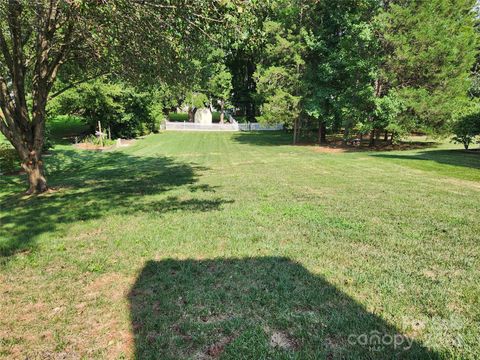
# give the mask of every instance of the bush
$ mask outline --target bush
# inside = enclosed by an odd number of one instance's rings
[[[158,128],[159,121],[152,114],[158,115],[159,109],[152,112],[151,107],[154,102],[152,94],[145,92],[139,92],[135,89],[119,83],[110,83],[100,80],[89,83],[85,83],[74,89],[68,90],[49,104],[49,116],[68,115],[74,115],[81,116],[87,124],[93,134],[99,121],[105,131],[109,127],[113,138],[132,138],[148,134]]]
[[[165,116],[163,112],[163,105],[154,101],[151,105],[150,108],[150,116],[152,117],[153,123],[152,130],[155,134],[156,133],[160,132],[162,123],[165,119]]]
[[[454,142],[463,144],[464,148],[468,150],[470,145],[475,142],[478,135],[480,135],[480,112],[475,112],[459,117],[456,121],[453,126],[453,131],[455,135],[453,138]]]
[[[118,100],[123,104],[123,110],[119,117],[109,125],[111,126],[112,136],[124,138],[133,138],[153,132],[155,128],[155,122],[150,112],[151,98],[148,93],[139,93],[130,88],[122,92],[122,97]]]
[[[92,144],[96,146],[111,146],[115,144],[115,141],[107,138],[100,139],[100,138],[94,135],[89,135],[83,139],[82,143]]]
[[[42,150],[43,152],[47,152],[50,149],[54,147],[54,143],[51,132],[50,126],[47,124],[45,127],[45,133],[44,142]]]
[[[15,172],[19,170],[21,162],[15,149],[9,145],[5,143],[0,143],[0,174],[10,174]]]

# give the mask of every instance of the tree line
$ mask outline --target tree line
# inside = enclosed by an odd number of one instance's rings
[[[345,140],[352,136],[369,136],[371,146],[381,136],[391,142],[414,131],[440,135],[455,132],[458,140],[467,146],[480,131],[477,87],[478,83],[477,61],[478,55],[478,14],[475,0],[388,1],[366,0],[312,1],[292,0],[258,3],[248,20],[252,34],[235,46],[230,65],[235,78],[237,73],[248,74],[243,81],[234,82],[234,99],[245,108],[245,115],[262,121],[287,123],[294,131],[294,142],[302,128],[317,129],[319,143],[326,143],[326,133],[343,131]],[[241,69],[235,68],[241,62]]]
[[[414,131],[442,135],[455,133],[455,140],[468,147],[480,132],[478,56],[478,13],[475,0],[289,0],[250,1],[238,0],[49,0],[3,0],[0,5],[0,130],[17,151],[28,177],[29,193],[44,192],[47,187],[42,157],[47,119],[51,112],[78,113],[93,122],[98,118],[109,122],[117,136],[134,136],[156,129],[156,121],[178,106],[186,107],[191,117],[197,107],[212,106],[220,110],[223,122],[225,110],[231,108],[248,120],[269,123],[283,123],[293,134],[294,142],[298,141],[305,130],[316,131],[319,143],[326,143],[328,134],[342,132],[345,141],[352,137],[368,137],[371,146],[381,136],[391,143]]]

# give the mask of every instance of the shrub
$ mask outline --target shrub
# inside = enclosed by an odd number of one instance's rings
[[[475,140],[480,133],[480,112],[475,112],[459,117],[456,121],[453,126],[453,131],[455,135],[453,138],[454,142],[463,144],[464,148],[468,150],[470,145],[475,142]]]
[[[111,127],[113,137],[132,138],[148,134],[154,131],[155,127],[155,122],[150,111],[151,98],[149,94],[144,92],[140,93],[131,88],[123,91],[120,99],[119,100],[122,104],[123,110],[119,117],[109,124]]]
[[[159,121],[152,116],[151,106],[153,102],[153,95],[147,92],[139,92],[135,89],[119,83],[109,83],[103,80],[97,80],[92,82],[83,84],[77,88],[68,90],[53,101],[49,106],[49,113],[51,116],[60,115],[74,115],[81,116],[88,125],[92,133],[97,127],[98,122],[101,122],[102,128],[105,129],[110,128],[112,137],[117,138],[132,138],[144,135],[154,131],[158,126],[155,124]]]
[[[0,174],[8,174],[13,173],[19,170],[21,162],[15,149],[14,149],[9,145],[5,143],[0,143]]]
[[[150,110],[150,115],[152,119],[153,124],[152,129],[153,132],[156,133],[160,132],[162,123],[165,120],[166,116],[164,115],[163,108],[162,104],[155,101],[153,101],[153,102],[149,108]]]
[[[43,148],[43,152],[45,152],[54,147],[54,142],[52,137],[50,125],[49,127],[48,123],[47,126],[45,128],[45,134]]]
[[[92,144],[96,146],[111,146],[115,144],[115,141],[107,138],[103,138],[102,140],[98,137],[94,135],[89,135],[83,139],[82,143]]]

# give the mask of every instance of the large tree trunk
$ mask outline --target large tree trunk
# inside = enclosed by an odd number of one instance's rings
[[[35,159],[22,163],[22,167],[23,167],[27,174],[28,178],[29,187],[26,194],[42,193],[48,190],[48,188],[44,172],[43,161],[42,163],[41,157],[37,156],[33,156]]]
[[[16,137],[10,139],[12,143],[17,150],[22,163],[22,167],[27,175],[28,188],[26,192],[28,194],[42,193],[48,190],[47,182],[44,171],[44,166],[42,158],[42,154],[45,132],[45,108],[42,104],[32,115],[32,121],[25,124],[23,135],[23,139]]]
[[[225,102],[226,101],[222,100],[220,102],[220,110],[221,108],[220,115],[220,124],[224,124],[225,112]]]
[[[22,162],[22,166],[27,174],[29,187],[26,193],[31,194],[44,192],[48,189],[41,155],[44,142],[46,109],[47,100],[60,67],[66,58],[71,42],[75,22],[71,19],[68,11],[56,1],[45,2],[45,6],[39,4],[36,8],[36,25],[29,24],[22,21],[24,2],[17,0],[9,0],[7,10],[8,32],[3,32],[4,28],[0,26],[0,53],[3,57],[0,69],[0,130],[16,149]],[[35,45],[32,53],[24,52],[30,34],[35,37]],[[27,102],[27,91],[29,87],[31,91],[31,102]]]
[[[25,171],[27,175],[28,187],[27,193],[29,194],[45,192],[48,188],[44,172],[44,168],[42,158],[42,153],[45,135],[46,97],[47,90],[40,86],[34,95],[33,104],[32,120],[29,120],[29,112],[26,102],[21,102],[6,104],[1,102],[4,119],[0,118],[0,129],[16,150],[22,163],[22,167]],[[0,98],[5,98],[5,94],[0,94]]]
[[[28,188],[26,192],[28,194],[40,193],[45,192],[48,188],[46,178],[44,172],[44,167],[42,157],[42,152],[44,141],[45,113],[43,109],[42,111],[33,113],[33,121],[26,121],[26,119],[17,119],[15,124],[12,120],[8,120],[14,127],[16,123],[24,125],[15,132],[4,131],[4,133],[15,148],[21,160],[21,165],[27,175]],[[23,110],[19,109],[16,111],[21,113],[28,110],[26,109]]]

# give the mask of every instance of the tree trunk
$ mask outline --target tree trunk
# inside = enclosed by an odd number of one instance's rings
[[[346,145],[347,145],[349,136],[350,133],[348,128],[346,127],[344,130],[343,140],[343,144]]]
[[[253,103],[249,102],[246,107],[246,117],[248,121],[253,122],[255,121],[255,108]]]
[[[22,167],[23,167],[27,174],[28,178],[29,187],[26,194],[42,193],[48,190],[46,179],[44,173],[43,163],[40,156],[30,156],[35,159],[22,163]]]
[[[294,121],[293,138],[293,144],[295,145],[297,142],[298,124],[298,119],[295,119]]]
[[[43,2],[36,7],[35,26],[29,30],[23,18],[24,7],[22,5],[23,1],[9,0],[6,14],[9,32],[4,32],[3,21],[0,30],[0,54],[4,56],[0,61],[0,124],[0,130],[16,149],[22,161],[22,167],[27,172],[29,187],[27,194],[43,193],[48,189],[41,155],[45,138],[45,128],[46,106],[49,94],[55,81],[59,69],[66,59],[72,46],[72,39],[76,21],[70,17],[71,11],[60,11],[60,2],[56,1]],[[27,41],[29,37],[29,32],[34,34],[35,42],[34,51],[26,51]],[[26,96],[27,90],[31,92],[31,97]]]
[[[374,120],[378,120],[373,115],[370,119],[372,123],[372,129],[370,133],[370,140],[369,145],[370,147],[374,147],[376,143],[376,140],[378,140],[380,135],[379,130],[378,131],[375,129],[376,125],[376,121]],[[383,85],[381,80],[376,78],[375,83],[375,97],[379,98],[382,97]]]
[[[224,100],[221,100],[220,103],[220,110],[221,108],[220,115],[220,124],[224,124],[225,112],[225,104]]]
[[[188,121],[190,122],[194,122],[194,111],[192,107],[189,107],[188,110]]]
[[[325,121],[321,120],[319,120],[319,127],[318,140],[320,145],[325,144],[326,144],[326,126]]]
[[[376,133],[375,129],[372,129],[371,133],[370,134],[370,140],[369,145],[370,147],[374,147],[375,145],[375,131]]]
[[[385,131],[384,136],[384,141],[387,142],[388,140],[388,131]]]
[[[318,125],[319,126],[318,131],[318,144],[321,145],[322,145],[322,128],[321,126],[322,122],[320,119]]]

